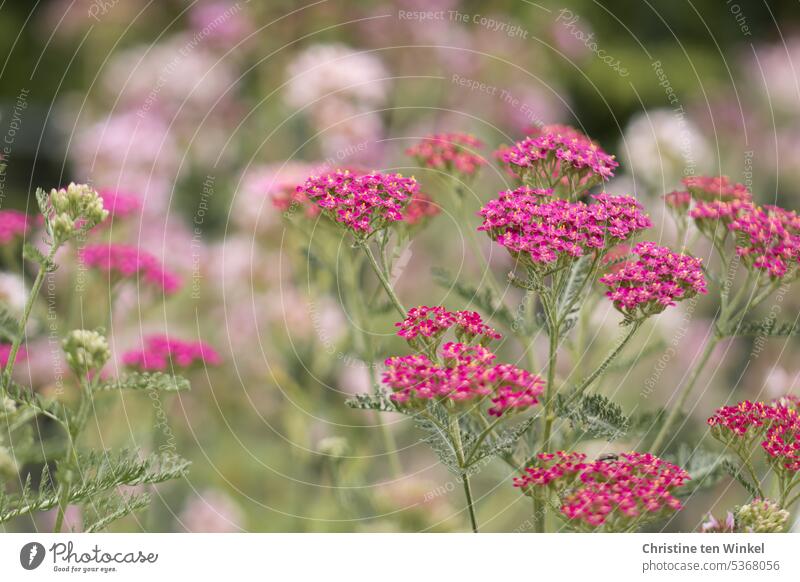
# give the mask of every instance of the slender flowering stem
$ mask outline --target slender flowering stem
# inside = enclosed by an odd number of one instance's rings
[[[722,338],[715,332],[707,342],[704,350],[697,364],[693,370],[687,382],[680,393],[676,404],[672,406],[668,415],[656,436],[650,449],[654,454],[658,455],[665,444],[666,440],[671,433],[672,427],[683,408],[696,383],[710,358],[714,349]]]
[[[33,305],[40,291],[45,278],[48,271],[47,266],[51,264],[59,245],[53,242],[45,261],[40,267],[38,271],[25,305],[22,317],[19,323],[18,332],[13,340],[4,372],[0,393],[0,397],[5,397],[6,390],[9,383],[17,355],[25,334],[27,323],[31,313]]]
[[[384,273],[369,245],[366,241],[357,243],[364,251],[368,259],[369,263],[379,280],[387,294],[392,304],[403,319],[407,316],[406,309],[400,301],[395,292],[391,283]]]
[[[603,361],[573,392],[566,403],[569,403],[580,397],[583,393],[598,377],[602,375],[611,363],[616,359],[633,336],[643,323],[640,319],[629,324],[627,332],[618,343],[616,347],[609,353]]]
[[[472,529],[474,533],[479,533],[474,507],[474,503],[471,490],[464,454],[458,418],[455,414],[450,416],[449,430],[455,450],[456,459],[461,470],[461,477],[463,485]]]

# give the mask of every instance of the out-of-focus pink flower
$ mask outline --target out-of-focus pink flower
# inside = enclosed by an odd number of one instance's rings
[[[206,490],[197,497],[193,497],[186,505],[180,515],[180,521],[188,533],[226,533],[242,531],[245,518],[243,511],[228,495],[216,490]]]
[[[231,2],[227,0],[209,0],[195,3],[192,7],[190,14],[191,28],[196,34],[220,44],[222,47],[229,48],[238,43],[246,37],[253,31],[253,27],[239,2]]]
[[[116,244],[98,244],[96,245],[88,245],[79,251],[79,256],[82,262],[88,267],[97,269],[113,276],[125,279],[141,276],[144,281],[160,288],[167,294],[175,293],[181,288],[182,284],[178,276],[166,270],[154,255],[135,246]]]
[[[103,202],[104,209],[109,211],[109,220],[125,218],[134,214],[141,210],[142,204],[141,198],[134,194],[115,189],[103,188],[98,193]]]
[[[406,154],[415,158],[422,166],[442,170],[464,176],[473,176],[486,161],[482,155],[475,153],[485,145],[473,135],[462,133],[445,133],[431,135],[424,138],[417,144],[407,149]]]
[[[166,371],[172,368],[186,369],[196,364],[202,364],[208,366],[215,366],[221,364],[221,359],[217,352],[207,344],[201,341],[187,341],[171,338],[166,335],[156,334],[145,337],[143,349],[126,352],[123,356],[122,361],[127,366],[143,370],[154,371]]]
[[[32,223],[31,218],[25,213],[15,210],[0,210],[0,244],[7,244],[15,240],[24,236],[28,231]]]
[[[5,367],[7,364],[9,359],[11,348],[11,344],[0,343],[0,366]],[[20,346],[17,352],[15,361],[20,362],[24,361],[27,357],[27,352],[25,346]]]

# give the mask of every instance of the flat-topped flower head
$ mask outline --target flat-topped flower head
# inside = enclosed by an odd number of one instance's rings
[[[57,243],[63,243],[80,233],[85,232],[104,221],[110,213],[103,206],[103,201],[97,192],[88,185],[70,183],[66,188],[52,189],[48,195],[42,189],[37,192],[40,208],[44,216],[46,227]]]
[[[587,462],[585,454],[560,452],[538,454],[536,463],[526,469],[525,474],[514,479],[514,486],[532,495],[535,488],[543,488],[558,500],[563,518],[576,530],[618,532],[631,531],[652,520],[665,517],[681,509],[681,503],[673,493],[689,481],[690,477],[686,471],[649,453],[632,452]]]
[[[543,126],[536,135],[531,135],[509,147],[501,148],[497,153],[498,158],[508,166],[511,173],[517,176],[530,185],[554,188],[560,185],[567,187],[570,196],[612,177],[618,164],[613,157],[605,152],[589,138],[573,128],[562,126]]]
[[[221,359],[217,352],[206,343],[199,341],[184,341],[160,334],[145,336],[143,349],[126,352],[123,356],[123,363],[127,366],[145,371],[168,371],[174,369],[186,369],[195,365],[214,366],[221,364]]]
[[[25,213],[15,210],[0,210],[0,244],[8,244],[24,236],[28,231],[32,224],[31,218]]]
[[[737,200],[745,202],[752,200],[752,195],[746,186],[740,183],[732,183],[728,177],[724,176],[706,177],[708,176],[691,176],[682,180],[692,198],[698,201],[723,201],[728,202],[733,200]]]
[[[786,531],[790,516],[790,512],[780,507],[778,503],[770,500],[757,498],[745,505],[736,508],[735,519],[737,531],[743,533],[781,533]]]
[[[429,401],[454,404],[467,404],[471,407],[485,407],[487,415],[498,417],[525,410],[538,403],[538,397],[544,389],[544,382],[536,375],[508,364],[495,364],[496,355],[481,345],[470,345],[458,342],[447,342],[441,348],[441,361],[432,361],[426,354],[393,357],[386,360],[386,370],[383,375],[383,383],[391,389],[391,400],[399,406],[413,408],[423,407]]]
[[[479,213],[484,220],[478,230],[487,232],[492,239],[505,248],[516,258],[538,270],[551,270],[565,267],[569,262],[588,254],[601,255],[620,243],[653,225],[639,203],[631,196],[612,196],[605,194],[593,196],[594,202],[590,204],[549,198],[549,190],[521,189],[503,192],[498,199],[489,202]]]
[[[760,444],[771,466],[779,475],[794,476],[800,471],[800,410],[797,397],[785,397],[769,402],[752,402],[746,400],[735,405],[720,408],[707,421],[714,437],[736,452],[746,450],[749,457],[754,446]]]
[[[473,135],[462,133],[443,133],[428,136],[424,138],[417,144],[407,149],[406,154],[415,158],[420,165],[467,177],[473,176],[486,162],[483,157],[474,152],[480,149],[485,145]]]
[[[459,342],[470,343],[477,339],[479,344],[486,345],[489,341],[503,337],[498,332],[483,322],[479,313],[472,311],[458,311],[452,312],[441,306],[430,307],[426,306],[419,306],[409,310],[407,317],[394,325],[399,328],[397,335],[405,339],[415,348],[419,346],[418,338],[424,338],[435,346],[444,334],[453,327]]]
[[[362,174],[344,170],[337,171],[319,176],[311,176],[302,186],[298,186],[297,192],[305,196],[320,208],[325,215],[349,230],[358,238],[363,239],[395,222],[404,220],[404,211],[419,190],[418,184],[414,178],[406,178],[399,174],[385,174],[377,172]]]
[[[170,294],[178,291],[182,285],[180,278],[176,275],[166,270],[157,258],[146,251],[134,246],[118,244],[98,244],[96,245],[89,245],[80,250],[79,255],[81,260],[87,267],[97,269],[116,278],[129,279],[140,277],[142,281],[162,289],[164,293]]]
[[[772,279],[793,278],[797,275],[800,258],[800,218],[794,211],[790,211],[774,206],[757,207],[750,205],[738,212],[735,218],[729,222],[728,228],[735,236],[736,251],[748,268],[764,271]]]
[[[677,301],[688,299],[698,294],[708,293],[700,259],[675,252],[651,242],[640,242],[632,250],[640,258],[622,264],[613,271],[600,278],[600,282],[610,288],[606,295],[614,302],[614,306],[630,321],[638,321],[662,311],[667,307],[675,305]]]

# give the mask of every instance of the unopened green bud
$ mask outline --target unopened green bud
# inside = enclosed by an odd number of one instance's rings
[[[88,185],[71,183],[65,188],[51,190],[49,197],[54,212],[53,225],[54,236],[58,239],[64,241],[74,235],[77,227],[85,229],[92,228],[107,218],[109,212],[104,209],[102,199],[96,191]]]
[[[96,331],[84,330],[74,330],[67,335],[62,344],[66,357],[67,362],[71,369],[80,375],[84,374],[90,371],[100,370],[110,358],[110,350],[106,338]]]
[[[742,532],[755,533],[777,533],[785,531],[789,516],[789,512],[780,508],[778,504],[772,501],[765,499],[756,499],[749,504],[737,508],[735,515],[735,519],[738,530]]]

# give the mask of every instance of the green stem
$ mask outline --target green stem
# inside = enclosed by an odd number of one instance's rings
[[[406,310],[394,291],[391,283],[385,275],[369,245],[366,241],[358,243],[363,249],[369,261],[369,263],[375,273],[393,305],[403,319],[407,316]]]
[[[653,453],[658,455],[667,438],[671,433],[673,425],[684,406],[702,372],[710,358],[711,354],[721,338],[715,331],[714,334],[708,341],[698,363],[693,370],[687,382],[682,388],[675,405],[673,405],[650,448]]]
[[[541,452],[549,452],[552,428],[555,417],[553,412],[555,391],[555,379],[557,360],[560,329],[554,315],[550,300],[542,297],[543,304],[546,312],[548,324],[549,347],[547,373],[547,380],[545,392],[544,413],[544,428],[542,442]]]
[[[47,272],[48,272],[47,266],[51,264],[58,246],[54,243],[51,247],[45,262],[41,265],[38,271],[26,303],[19,325],[18,332],[12,343],[7,362],[3,375],[2,385],[0,385],[0,398],[5,397],[7,388],[15,363],[16,357],[24,337],[28,319],[29,319],[33,305],[39,293]]]
[[[462,472],[461,477],[463,485],[472,529],[474,533],[479,533],[474,507],[474,503],[470,484],[464,457],[463,447],[458,420],[458,417],[454,414],[450,414],[449,431],[451,435],[457,462]]]
[[[573,392],[568,401],[571,402],[576,398],[580,397],[585,390],[600,376],[601,376],[612,362],[616,359],[633,336],[643,323],[642,321],[634,321],[629,327],[627,332],[624,337],[620,340],[618,344],[606,357],[603,361]]]

